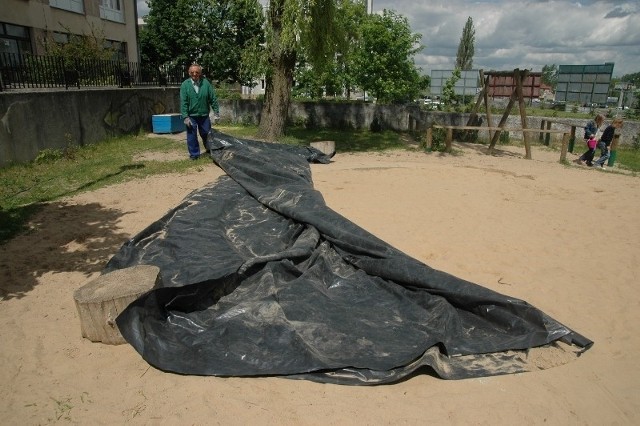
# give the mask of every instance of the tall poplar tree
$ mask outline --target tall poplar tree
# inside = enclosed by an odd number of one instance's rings
[[[541,81],[552,88],[552,90],[555,90],[557,84],[558,74],[558,68],[556,64],[550,65],[544,65],[542,68],[542,72]]]
[[[475,31],[472,18],[469,17],[464,27],[457,52],[456,65],[455,67],[460,70],[471,70],[473,66],[474,47],[475,39]]]

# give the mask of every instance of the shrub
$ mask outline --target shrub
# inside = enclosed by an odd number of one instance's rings
[[[632,140],[632,148],[635,150],[640,150],[640,133],[639,133],[633,137]]]
[[[510,136],[509,131],[502,131],[500,134],[499,139],[499,143],[504,145],[509,144],[510,140]]]

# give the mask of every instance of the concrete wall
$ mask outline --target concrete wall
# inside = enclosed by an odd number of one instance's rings
[[[0,92],[0,167],[13,162],[27,162],[33,160],[43,149],[61,149],[71,145],[85,145],[101,141],[111,137],[152,131],[151,117],[155,114],[179,112],[178,88],[138,88],[82,90],[73,89],[31,92]],[[418,106],[365,104],[361,103],[328,103],[296,102],[291,105],[289,119],[291,123],[315,128],[391,130],[398,131],[424,131],[432,124],[465,125],[469,114],[422,111]],[[260,118],[261,102],[252,100],[221,100],[221,117],[224,122],[247,124],[257,124]],[[626,121],[622,132],[621,143],[631,143],[632,137],[640,133],[640,123]],[[521,126],[519,116],[514,115],[509,118],[506,128],[516,128]],[[528,128],[540,128],[541,117],[528,117]],[[510,132],[510,138],[520,139],[522,135],[517,132]],[[556,120],[585,125],[579,120]],[[555,123],[553,129],[567,129]],[[501,117],[494,117],[494,126]],[[576,134],[581,137],[581,128]]]

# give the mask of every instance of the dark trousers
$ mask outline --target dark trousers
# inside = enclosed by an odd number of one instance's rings
[[[587,165],[591,166],[595,153],[595,148],[591,149],[592,148],[588,148],[587,151],[584,152],[579,158],[580,161],[584,161],[588,164]],[[585,143],[588,147],[588,143],[586,139],[585,138]]]
[[[601,156],[596,160],[594,164],[598,166],[604,166],[606,161],[609,159],[610,155],[609,148],[605,142],[599,141],[597,147],[598,148],[599,148],[601,152]]]
[[[198,138],[198,133],[202,139],[205,149],[208,149],[207,142],[207,138],[211,128],[211,122],[209,116],[198,117],[194,116],[190,116],[191,126],[187,126],[187,146],[189,154],[191,158],[198,158],[200,155],[200,146]]]

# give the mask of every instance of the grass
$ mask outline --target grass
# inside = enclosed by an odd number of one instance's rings
[[[44,203],[81,192],[93,190],[100,187],[156,174],[183,171],[197,166],[185,156],[185,160],[170,161],[166,162],[136,160],[136,155],[152,152],[167,152],[174,151],[184,153],[184,146],[168,139],[131,136],[106,141],[102,143],[60,151],[47,150],[42,152],[35,161],[25,164],[15,164],[0,169],[0,244],[23,230],[26,222]]]
[[[307,145],[311,142],[328,140],[335,141],[336,147],[336,151],[340,153],[351,152],[383,151],[389,149],[398,149],[407,148],[406,136],[390,131],[384,131],[375,133],[367,131],[356,131],[324,129],[316,129],[312,130],[299,127],[287,128],[287,133],[283,138],[281,142],[293,145]],[[248,127],[244,126],[217,126],[219,130],[237,137],[251,139],[255,138],[257,131],[255,126]]]
[[[619,147],[616,151],[616,164],[620,164],[619,165],[621,169],[629,170],[636,173],[640,171],[640,149],[635,148],[631,146],[625,145]]]
[[[175,173],[203,167],[203,162],[189,161],[184,143],[176,143],[175,139],[141,136],[128,136],[109,140],[88,146],[68,148],[64,150],[45,150],[31,163],[10,165],[0,169],[0,245],[19,233],[25,231],[27,222],[44,204],[58,199],[105,186],[159,174]],[[335,140],[337,152],[379,151],[392,148],[406,148],[402,135],[392,132],[373,133],[369,132],[292,129],[282,142],[299,146],[317,140]],[[242,138],[255,138],[257,127],[219,127],[220,131]],[[154,161],[152,153],[175,154],[176,161]]]
[[[46,203],[68,196],[110,185],[157,174],[178,173],[203,167],[203,163],[188,160],[185,144],[169,138],[140,136],[126,136],[83,147],[69,148],[61,151],[45,150],[32,163],[11,165],[0,169],[0,244],[4,243],[19,233],[25,231],[28,220]],[[340,153],[372,151],[383,151],[389,149],[417,149],[419,142],[407,135],[388,131],[376,133],[361,131],[291,128],[283,139],[283,143],[295,145],[307,145],[310,141],[333,140],[336,144],[336,151]],[[623,169],[640,172],[640,150],[626,145],[618,148],[616,162]],[[237,126],[217,126],[220,131],[240,138],[255,139],[257,127]],[[153,153],[171,154],[176,160],[162,161],[153,160]]]

